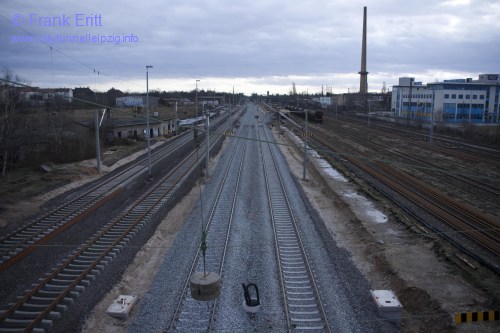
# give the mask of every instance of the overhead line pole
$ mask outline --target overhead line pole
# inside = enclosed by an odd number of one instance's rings
[[[178,134],[178,129],[177,131],[178,123],[178,103],[176,100],[175,107],[175,136],[179,135]]]
[[[100,151],[99,130],[99,109],[96,109],[95,114],[95,130],[96,150],[96,166],[98,174],[102,173],[101,172],[101,168]]]
[[[305,112],[305,131],[304,150],[304,154],[303,173],[303,180],[306,181],[306,174],[307,156],[307,144],[308,126],[308,112]]]
[[[206,175],[208,178],[210,174],[209,169],[209,161],[210,155],[209,157],[210,149],[210,144],[209,140],[210,138],[209,131],[210,133],[209,122],[209,111],[207,110],[205,117],[206,115]]]
[[[195,107],[196,119],[198,116],[198,87],[197,85],[200,80],[198,79],[197,78],[196,83],[195,103]]]
[[[147,77],[146,75],[147,81],[147,121],[146,119],[147,125],[146,131],[147,133],[147,147],[148,167],[148,179],[152,178],[151,164],[150,143],[150,136],[149,111],[149,99],[148,78],[148,70],[149,68],[153,68],[153,66],[147,64],[146,68],[147,72],[146,71]]]

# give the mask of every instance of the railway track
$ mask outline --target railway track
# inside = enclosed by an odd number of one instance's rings
[[[381,175],[386,175],[402,186],[394,186],[393,188],[437,217],[465,233],[470,237],[487,248],[496,255],[500,255],[500,222],[493,219],[493,218],[465,205],[458,203],[448,196],[432,188],[411,176],[398,170],[389,167],[381,163],[377,163]],[[412,194],[407,193],[408,189]]]
[[[500,254],[500,222],[492,216],[483,213],[469,205],[461,203],[410,175],[380,161],[373,161],[372,157],[353,146],[348,147],[340,142],[332,143],[331,137],[327,132],[316,136],[312,139],[332,153],[332,156],[339,156],[341,163],[346,164],[348,168],[352,170],[352,166],[364,172],[380,182],[406,199],[432,215],[456,232],[452,233],[442,227],[429,222],[404,203],[395,201],[401,207],[419,220],[425,225],[476,259],[500,274],[500,265],[496,259]],[[394,202],[393,194],[369,180],[374,187]],[[474,184],[494,195],[498,195],[498,188],[486,185]],[[465,239],[459,235],[465,235],[473,243],[464,244]],[[484,253],[480,248],[486,250],[489,254]],[[359,173],[355,172],[363,178],[367,178]],[[350,154],[344,154],[347,150]]]
[[[137,177],[146,170],[147,162],[144,158],[93,187],[77,197],[67,202],[0,239],[0,272],[5,270],[37,249],[37,246],[42,245],[60,233],[87,217],[93,212],[110,200],[122,192],[124,185]],[[174,151],[185,144],[189,141],[189,135],[183,135],[180,139],[165,147],[156,151],[152,156],[152,164],[154,164],[160,159],[171,154]]]
[[[122,248],[128,244],[138,232],[156,216],[182,182],[194,171],[199,160],[197,154],[193,151],[165,176],[158,181],[144,194],[136,200],[124,211],[101,229],[37,283],[18,298],[17,302],[9,304],[7,309],[0,311],[0,332],[44,332],[52,327],[53,321],[59,319],[64,311],[75,302],[76,298],[87,288],[119,253]],[[218,131],[218,135],[226,130],[228,125]],[[219,139],[211,139],[212,147]]]
[[[480,161],[486,163],[499,167],[500,165],[500,153],[497,149],[480,146],[456,140],[452,137],[435,133],[433,135],[434,141],[438,141],[436,149],[439,149],[441,153],[446,152],[446,153],[468,161],[476,162]],[[381,128],[386,135],[394,135],[390,133],[398,132],[403,134],[397,136],[399,137],[408,137],[409,135],[413,136],[416,143],[419,140],[427,140],[430,134],[402,128],[372,121],[371,123],[373,127]],[[356,117],[351,117],[343,115],[343,119],[348,119],[350,124],[355,123],[362,126],[364,131],[371,130],[366,128],[366,122]]]
[[[348,155],[341,152],[346,150],[333,145],[328,139],[316,135],[315,140],[354,165],[391,188],[410,201],[416,204],[459,232],[463,234],[495,255],[500,255],[500,221],[489,215],[485,214],[470,206],[459,202],[431,186],[412,176],[380,161],[374,161],[367,153],[350,146]],[[484,191],[489,195],[498,196],[500,193],[497,187],[466,177],[447,174],[446,176],[454,178]],[[427,162],[418,160],[400,152],[394,152],[384,146],[353,134],[347,133],[359,140],[366,141],[370,145],[376,145],[389,150],[393,153],[406,159],[410,159],[422,165],[434,167],[437,171],[446,172],[443,168]],[[477,258],[470,250],[465,249],[463,245],[444,233],[438,232],[443,236],[470,254]],[[427,226],[436,231],[439,231],[430,224],[424,221]],[[482,259],[478,259],[491,267],[491,264]],[[500,267],[493,266],[493,270],[499,271]],[[316,126],[319,133],[324,131]],[[322,133],[329,138],[329,133]],[[491,203],[495,206],[499,205]]]
[[[416,169],[420,169],[419,166],[428,173],[431,172],[435,172],[439,173],[440,177],[447,179],[450,181],[458,181],[461,188],[456,190],[467,192],[467,196],[470,196],[471,188],[476,189],[477,193],[481,197],[475,200],[483,203],[487,203],[492,207],[500,207],[500,203],[491,201],[491,196],[500,197],[500,188],[491,183],[484,182],[460,173],[454,173],[447,169],[429,161],[418,158],[386,146],[373,140],[370,140],[365,137],[345,131],[342,132],[342,137],[351,137],[358,141],[362,141],[366,147],[376,147],[388,152],[395,157],[401,158],[403,163],[411,161]],[[321,128],[313,125],[316,131],[320,131],[328,135],[324,128]],[[449,182],[446,182],[447,187],[452,186]]]
[[[4,271],[37,249],[38,247],[87,217],[123,191],[123,187],[147,171],[147,157],[133,163],[124,169],[94,186],[77,197],[67,202],[0,239],[0,272]],[[192,140],[188,132],[180,135],[178,139],[169,144],[154,151],[151,157],[151,165],[153,166]],[[221,121],[225,118],[219,118],[215,124]]]
[[[316,136],[315,140],[328,149],[390,188],[411,202],[417,205],[444,223],[482,247],[495,256],[500,255],[500,223],[491,216],[486,215],[467,205],[457,202],[452,198],[440,192],[409,175],[381,162],[365,162],[371,160],[368,156],[352,147],[348,148],[358,156],[364,156],[363,160],[351,156],[343,155],[330,142]],[[453,243],[460,248],[491,268],[500,274],[500,268],[497,264],[474,252],[452,236],[423,219],[419,218],[425,225]],[[383,193],[391,199],[391,195],[378,188]],[[418,217],[418,213],[413,215]]]
[[[286,324],[288,332],[331,332],[330,325],[321,299],[319,290],[316,284],[313,270],[309,262],[287,195],[274,155],[273,149],[278,148],[270,145],[265,129],[262,129],[262,135],[266,143],[261,143],[261,152],[272,223],[274,232],[275,246],[278,262],[280,279],[286,316]]]
[[[379,143],[368,140],[367,139],[357,135],[352,135],[358,140],[360,140],[370,145],[374,145],[379,147],[388,151],[392,154],[399,156],[405,160],[411,161],[425,168],[430,168],[434,171],[438,172],[443,176],[447,177],[452,178],[468,185],[468,186],[472,186],[489,194],[490,195],[500,196],[500,189],[490,183],[487,183],[467,176],[462,174],[453,174],[449,170],[428,161],[422,161],[422,160],[401,152],[395,151],[391,148],[389,148]],[[497,203],[490,203],[493,205],[500,205]]]
[[[264,166],[265,180],[274,233],[275,242],[274,246],[276,251],[286,319],[286,330],[290,332],[331,332],[330,328],[314,277],[313,271],[308,259],[282,182],[273,151],[276,147],[271,144],[263,127],[258,127],[259,137],[264,141],[260,143],[260,148],[261,159]],[[223,277],[224,260],[230,232],[238,187],[246,149],[246,140],[242,140],[232,150],[229,164],[226,168],[213,206],[210,212],[206,228],[208,244],[218,243],[218,246],[207,251],[207,271],[213,271]],[[214,319],[216,315],[218,301],[200,302],[191,298],[189,284],[189,278],[194,272],[203,270],[203,259],[199,248],[192,262],[188,278],[185,280],[182,293],[171,321],[166,332],[207,332],[214,329]],[[245,145],[242,150],[241,145]]]
[[[204,263],[208,271],[217,273],[222,278],[225,258],[232,224],[237,192],[239,187],[240,179],[246,148],[246,141],[238,139],[237,144],[234,145],[229,161],[221,181],[218,186],[216,198],[211,209],[204,229],[206,233],[209,248],[204,259],[199,247],[192,262],[189,274],[185,282],[181,296],[177,303],[173,317],[166,332],[207,332],[211,330],[217,307],[217,300],[205,302],[196,301],[191,297],[190,286],[190,277],[196,272],[204,272]],[[218,244],[218,246],[209,246],[212,244]]]

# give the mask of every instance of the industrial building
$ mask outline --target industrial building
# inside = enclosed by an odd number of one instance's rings
[[[420,82],[416,82],[414,78],[408,77],[399,78],[399,85],[393,86],[392,95],[392,110],[397,117],[415,120],[431,121],[445,123],[500,123],[499,108],[500,74],[481,74],[477,81],[471,78],[448,80],[441,82],[428,83],[424,85]]]
[[[123,96],[125,97],[120,97],[116,98],[116,106],[119,107],[146,107],[147,105],[147,96]],[[154,108],[158,106],[158,104],[159,98],[151,96],[149,96],[149,106]]]
[[[131,119],[112,120],[108,125],[109,129],[109,134],[116,138],[142,138],[146,137],[147,129],[146,119],[142,118],[135,118]],[[166,120],[161,120],[153,118],[149,120],[150,138],[166,135],[171,135],[176,129],[176,122],[174,119]]]
[[[56,102],[71,103],[73,99],[73,89],[67,88],[62,88],[52,89],[46,88],[30,87],[26,86],[17,88],[17,92],[18,91],[24,103],[33,106],[37,106],[42,105],[48,102]]]

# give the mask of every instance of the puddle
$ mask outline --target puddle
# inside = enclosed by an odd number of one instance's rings
[[[319,173],[326,179],[332,189],[350,206],[354,213],[359,219],[378,224],[385,223],[389,220],[386,215],[377,209],[371,201],[362,195],[357,193],[348,182],[346,178],[335,169],[314,150],[309,150],[310,160],[315,166]],[[295,134],[288,132],[289,135],[294,142],[303,146],[303,144]]]

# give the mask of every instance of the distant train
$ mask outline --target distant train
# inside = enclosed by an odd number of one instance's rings
[[[305,118],[305,114],[307,113],[308,117],[308,121],[316,122],[318,123],[322,123],[323,119],[323,111],[315,110],[292,106],[291,107],[290,105],[285,108],[289,110],[290,110],[292,114],[297,115],[303,118]]]

